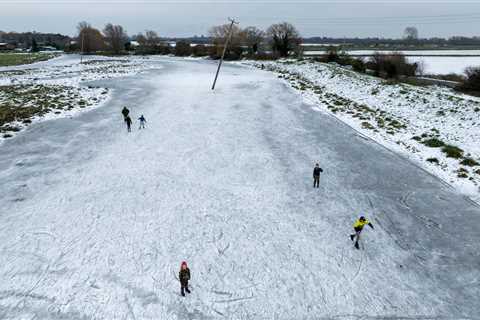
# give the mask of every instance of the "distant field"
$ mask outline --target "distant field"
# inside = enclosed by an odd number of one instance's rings
[[[57,55],[50,53],[0,53],[0,67],[5,66],[12,66],[26,64],[30,64],[35,62],[48,60],[55,57]]]
[[[395,52],[400,52],[407,56],[410,62],[420,62],[423,64],[424,74],[460,74],[458,75],[464,74],[466,68],[471,67],[480,67],[480,50],[401,50]],[[367,59],[375,53],[377,52],[387,54],[393,51],[379,50],[352,50],[350,51],[345,51],[350,55],[360,57]],[[311,51],[306,49],[303,54],[308,57],[313,57],[323,55],[327,51]]]

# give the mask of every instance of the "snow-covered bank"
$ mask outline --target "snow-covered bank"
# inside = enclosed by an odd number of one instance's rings
[[[133,75],[152,68],[147,58],[137,57],[123,57],[115,58],[99,56],[86,56],[81,64],[79,55],[66,55],[50,60],[27,65],[0,68],[0,106],[4,113],[10,113],[9,118],[14,118],[0,127],[0,142],[4,139],[13,137],[16,133],[32,123],[58,118],[71,117],[83,111],[98,107],[104,104],[110,96],[109,89],[90,86],[85,84],[91,81],[102,79],[109,79]]]
[[[392,84],[386,81],[357,73],[332,65],[310,62],[284,61],[263,63],[266,68],[276,73],[293,87],[299,91],[315,110],[326,112],[333,115],[365,135],[384,145],[405,155],[429,171],[451,184],[476,201],[480,201],[480,118],[480,99],[458,94],[445,88],[431,87],[418,87],[402,84]],[[247,64],[260,68],[262,63],[248,62]]]

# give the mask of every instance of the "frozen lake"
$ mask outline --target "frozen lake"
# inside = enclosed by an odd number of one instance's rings
[[[8,319],[328,319],[473,319],[479,314],[480,209],[449,186],[402,157],[369,140],[335,118],[316,111],[274,74],[226,64],[215,92],[209,89],[217,63],[155,57],[150,60],[155,68],[136,76],[94,82],[113,91],[112,98],[103,106],[75,117],[35,124],[0,146],[0,280],[0,319]],[[376,227],[363,233],[362,250],[355,250],[349,237],[355,217],[365,214]],[[176,277],[181,260],[187,260],[192,269],[192,294],[182,299]],[[127,133],[120,110],[127,104],[134,119],[144,113],[148,128]],[[320,189],[312,189],[312,167],[317,160],[324,169]]]

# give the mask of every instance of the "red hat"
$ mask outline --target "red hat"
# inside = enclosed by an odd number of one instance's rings
[[[182,261],[181,266],[185,266],[183,265],[187,266],[187,262],[186,261]]]

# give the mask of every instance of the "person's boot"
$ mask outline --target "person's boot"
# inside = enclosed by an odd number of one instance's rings
[[[354,245],[356,249],[359,249],[359,246],[358,241],[354,243],[356,244]]]
[[[355,237],[355,235],[350,235],[351,241],[353,241]]]
[[[192,292],[188,289],[190,288],[185,288],[185,291],[190,294]]]
[[[185,297],[184,289],[182,287],[181,292],[181,296]]]

